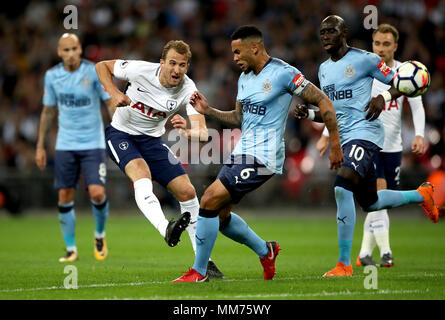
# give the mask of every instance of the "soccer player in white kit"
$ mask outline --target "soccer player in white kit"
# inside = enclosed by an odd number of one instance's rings
[[[377,190],[387,189],[398,190],[400,182],[400,170],[403,147],[401,130],[402,122],[402,110],[404,99],[403,95],[397,99],[387,102],[380,116],[380,120],[383,122],[385,133],[384,145],[376,160]],[[379,248],[381,259],[380,267],[390,267],[395,264],[389,242],[389,218],[387,208],[374,212],[368,212],[364,224],[363,238],[360,252],[356,262],[356,266],[377,265],[371,256],[376,244]],[[396,28],[388,24],[381,24],[373,33],[373,52],[379,55],[387,65],[395,71],[402,63],[394,59],[394,54],[397,49],[399,34]],[[411,145],[412,152],[418,155],[424,154],[424,141],[425,115],[421,97],[407,98],[411,109],[415,132],[415,137]],[[374,79],[372,90],[373,97],[390,88],[390,86]],[[317,148],[322,156],[328,146],[327,129],[317,143]]]
[[[191,59],[190,46],[181,40],[171,40],[164,46],[160,63],[129,60],[112,60],[99,62],[96,66],[96,71],[102,84],[111,96],[112,104],[118,107],[105,133],[107,150],[111,158],[130,179],[134,185],[136,203],[142,212],[164,238],[168,245],[172,247],[178,244],[183,231],[187,228],[195,253],[196,249],[195,239],[196,223],[199,210],[199,202],[194,188],[181,163],[162,140],[161,136],[165,133],[165,124],[170,117],[185,106],[192,128],[186,131],[190,139],[207,140],[207,130],[204,116],[199,114],[189,103],[190,97],[197,89],[193,81],[186,75]],[[156,181],[172,193],[180,203],[181,217],[175,221],[167,221],[157,198],[153,192],[152,180]],[[121,92],[113,82],[112,76],[128,82],[125,94]],[[209,259],[209,271],[214,270],[214,274],[208,275],[220,277],[224,276]],[[183,121],[173,118],[172,123],[175,128],[186,129]]]

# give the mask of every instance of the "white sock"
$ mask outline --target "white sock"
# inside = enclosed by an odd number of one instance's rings
[[[392,253],[390,248],[389,239],[389,218],[387,210],[383,209],[375,212],[372,212],[373,216],[373,220],[371,225],[375,239],[380,251],[380,255],[382,256],[386,253]]]
[[[183,213],[187,211],[190,212],[191,216],[190,223],[188,227],[186,229],[189,235],[195,255],[196,255],[196,244],[195,239],[197,223],[197,220],[199,212],[199,206],[200,208],[199,202],[196,196],[193,199],[181,202],[179,202],[181,211],[181,213]]]
[[[152,182],[149,178],[144,178],[138,180],[134,182],[135,198],[136,202],[138,206],[141,211],[152,224],[160,233],[162,237],[165,237],[168,222],[163,212],[158,199],[153,193],[153,187]]]
[[[376,245],[376,241],[371,227],[372,217],[373,216],[368,213],[365,220],[364,225],[363,237],[362,242],[361,249],[359,254],[360,258],[363,258],[368,255],[372,256],[372,253]]]
[[[103,233],[98,233],[96,230],[94,233],[94,238],[98,239],[102,239],[105,238],[105,231],[101,232]]]
[[[75,246],[69,246],[71,247],[67,247],[66,250],[68,251],[75,252],[77,255],[77,247]]]

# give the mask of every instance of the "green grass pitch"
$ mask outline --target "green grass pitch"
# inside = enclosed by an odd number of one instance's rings
[[[89,212],[77,212],[76,237],[80,260],[72,263],[77,269],[77,289],[66,289],[64,285],[65,277],[74,275],[70,272],[64,273],[65,264],[59,263],[58,258],[64,255],[64,247],[56,215],[29,214],[19,218],[9,217],[3,211],[0,217],[0,299],[41,300],[65,299],[200,300],[267,300],[372,299],[385,300],[414,299],[441,300],[445,298],[445,251],[443,222],[434,224],[420,214],[420,209],[414,207],[415,213],[405,217],[399,212],[391,218],[391,245],[395,259],[395,266],[391,268],[376,268],[376,282],[370,282],[363,268],[355,267],[355,259],[359,251],[362,233],[363,213],[358,214],[352,253],[354,276],[350,278],[321,278],[323,273],[334,267],[338,257],[335,212],[327,209],[323,214],[296,214],[283,216],[280,209],[271,209],[267,214],[255,215],[255,211],[237,211],[264,240],[278,240],[282,249],[277,259],[277,273],[273,281],[263,281],[262,269],[257,256],[249,249],[219,234],[212,256],[215,262],[226,275],[226,279],[200,283],[175,284],[170,282],[193,265],[194,256],[188,236],[185,232],[178,247],[169,248],[164,241],[143,215],[136,212],[121,215],[111,212],[107,227],[107,236],[109,255],[105,261],[96,261],[93,256],[93,215]],[[377,284],[377,289],[365,289],[365,283]],[[376,261],[380,261],[377,250],[373,253]]]

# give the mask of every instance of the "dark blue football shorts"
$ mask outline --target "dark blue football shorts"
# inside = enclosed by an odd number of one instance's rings
[[[379,152],[375,159],[376,171],[377,178],[382,178],[386,180],[387,184],[387,188],[393,190],[398,190],[400,186],[400,171],[402,155],[402,152]]]
[[[160,137],[153,137],[145,135],[131,135],[116,129],[110,125],[105,129],[105,134],[107,151],[111,159],[118,165],[121,170],[125,173],[125,166],[132,160],[138,158],[144,159],[149,167],[151,174],[153,180],[166,187],[171,180],[186,173],[182,165],[178,159]]]
[[[69,188],[75,188],[79,179],[80,172],[82,172],[85,178],[85,181],[87,186],[95,184],[98,185],[105,186],[106,180],[106,155],[104,149],[92,149],[90,150],[69,151],[61,150],[56,150],[54,159],[55,165],[55,180],[54,185],[57,190]]]
[[[229,192],[232,199],[232,203],[237,204],[248,193],[258,188],[272,177],[275,174],[267,168],[253,156],[245,155],[232,155],[229,163],[224,165],[220,171],[217,177]]]
[[[363,179],[376,181],[376,172],[374,162],[380,150],[380,148],[372,142],[364,140],[351,140],[342,146],[343,151],[344,159],[342,166],[350,169],[355,172]]]

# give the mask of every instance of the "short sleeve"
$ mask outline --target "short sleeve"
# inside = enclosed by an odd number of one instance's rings
[[[189,101],[191,96],[197,89],[195,84],[190,78],[187,87],[187,92],[185,100],[186,104],[186,111],[187,115],[190,115],[201,114],[195,110],[195,108],[191,105]]]
[[[393,79],[395,75],[395,73],[391,68],[386,65],[383,59],[376,54],[372,53],[367,53],[366,55],[366,59],[365,63],[369,66],[369,75],[378,80],[386,84],[390,83]]]
[[[186,111],[187,115],[191,115],[200,114],[200,113],[196,111],[194,107],[189,103],[186,106]]]
[[[50,73],[46,71],[44,79],[44,88],[43,101],[43,105],[48,106],[56,106],[57,102],[57,97],[55,92],[52,86]]]
[[[298,96],[302,93],[309,83],[309,82],[299,70],[294,67],[290,66],[288,66],[283,69],[283,71],[280,76],[281,79],[285,85],[287,90],[292,93]]]
[[[140,74],[141,68],[147,63],[143,61],[133,60],[118,60],[120,59],[116,60],[114,66],[113,75],[117,78],[121,80],[131,81],[137,77]]]

